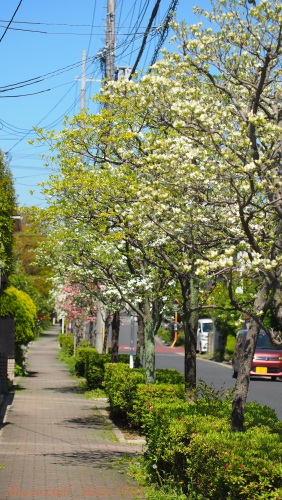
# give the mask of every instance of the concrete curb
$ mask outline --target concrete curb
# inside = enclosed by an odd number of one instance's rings
[[[109,415],[108,410],[102,408],[98,408],[98,410],[101,415],[104,419],[107,424],[111,426],[112,430],[118,441],[122,443],[133,444],[145,445],[146,444],[146,440],[142,438],[140,439],[125,439],[125,438],[122,432],[113,422],[109,417]],[[107,399],[105,398],[100,398],[95,401],[94,399],[94,402],[100,401],[101,402],[107,403]]]

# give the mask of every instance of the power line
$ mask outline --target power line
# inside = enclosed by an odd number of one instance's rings
[[[156,16],[161,17],[158,13],[161,9],[159,8],[152,20],[152,16],[157,5],[162,0],[131,0],[130,5],[122,0],[118,0],[119,9],[118,20],[116,27],[117,36],[119,40],[116,46],[116,60],[126,59],[134,55],[136,59],[140,56],[138,64],[142,61],[146,60],[150,51],[149,44],[162,34],[167,14],[162,22],[156,22]],[[0,91],[4,96],[8,95],[7,90],[14,91],[18,85],[19,90],[23,86],[31,86],[36,83],[42,86],[42,81],[56,77],[81,65],[81,61],[73,64],[27,80],[0,87]],[[97,21],[94,25],[96,10],[97,0],[92,1],[93,8],[92,23],[83,25],[82,24],[52,23],[40,23],[30,22],[31,31],[37,32],[32,27],[48,26],[64,26],[74,28],[88,28],[83,36],[89,36],[88,47],[88,54],[90,51],[90,45],[95,43],[93,38],[101,27]],[[37,123],[37,127],[42,126],[46,130],[56,127],[66,115],[73,114],[74,108],[78,102],[80,96],[76,95],[73,102],[63,114],[58,117],[51,123],[45,126],[46,118],[54,112],[69,93],[75,87],[77,90],[77,82],[75,82],[55,105],[52,109],[48,108],[48,113]],[[14,148],[28,136],[34,137],[35,133],[34,128],[28,129],[22,129],[3,122],[4,129],[2,135],[7,135],[10,126],[12,134],[19,139],[11,146],[10,151],[14,150]],[[87,73],[93,77],[94,73],[100,69],[94,66],[98,65],[98,55],[96,51],[96,56],[89,56],[87,59]],[[26,28],[28,23],[14,21],[11,28]],[[52,34],[57,34],[47,28],[46,32]],[[62,35],[68,35],[67,31],[73,31],[70,29],[65,31]],[[126,15],[124,16],[122,11],[126,8]],[[92,85],[89,82],[87,89]],[[142,46],[144,51],[140,54]],[[82,29],[78,29],[77,31],[85,31]],[[29,160],[22,160],[26,163]],[[151,6],[151,16],[149,9]],[[3,24],[7,21],[1,21]],[[147,21],[147,27],[144,27]],[[125,63],[128,65],[128,59]],[[145,36],[146,40],[144,45]]]
[[[169,23],[171,22],[175,8],[179,2],[179,0],[173,0],[170,5],[165,18],[159,41],[152,58],[151,61],[150,66],[152,66],[156,61],[160,50],[167,35],[169,28]]]
[[[157,14],[161,0],[157,0],[154,7],[144,36],[143,39],[137,58],[134,65],[133,66],[132,70],[131,75],[135,73],[137,67],[143,53],[149,33],[150,29]]]
[[[0,96],[0,100],[2,98],[15,98],[31,96],[43,93],[49,92],[52,89],[47,89],[40,91],[31,93],[15,95],[10,95]]]
[[[49,79],[53,77],[72,70],[73,69],[77,67],[82,63],[80,61],[58,69],[36,77],[31,78],[26,80],[0,87],[0,92],[2,88],[3,89],[7,89],[10,90],[12,86],[13,87],[19,86],[23,86],[23,84],[28,85],[29,85],[31,81],[33,83],[37,83],[46,79]]]
[[[8,25],[5,30],[1,38],[0,39],[0,43],[1,43],[9,28],[11,24],[12,23],[15,16],[23,0],[20,0],[20,1],[11,19],[8,24]]]

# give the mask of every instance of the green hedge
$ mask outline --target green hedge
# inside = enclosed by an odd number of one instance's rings
[[[111,362],[111,354],[99,354],[95,348],[87,347],[79,347],[76,349],[75,366],[75,370],[77,375],[85,378],[89,389],[103,388],[104,383],[105,365]],[[118,363],[127,363],[129,366],[129,354],[119,354],[118,359]]]
[[[171,404],[161,400],[152,403],[150,414],[143,425],[143,430],[147,443],[144,456],[149,482],[176,487],[181,486],[181,490],[188,498],[200,500],[209,499],[215,500],[222,499],[277,499],[282,498],[282,467],[280,458],[282,450],[281,436],[282,424],[277,418],[274,411],[257,403],[246,404],[245,433],[230,433],[231,402],[204,396],[193,404],[178,400]]]
[[[162,368],[164,369],[156,369],[156,384],[161,384],[165,383],[172,384],[184,384],[184,375],[179,373],[176,369],[168,369]]]
[[[186,402],[184,384],[179,383],[171,384],[159,383],[148,385],[144,384],[145,375],[143,369],[131,369],[127,366],[107,364],[105,368],[105,388],[109,398],[112,417],[129,425],[141,428],[146,444],[143,462],[146,472],[146,481],[167,491],[178,492],[191,500],[219,500],[282,499],[282,424],[272,409],[255,403],[247,403],[245,414],[245,432],[233,433],[229,430],[232,401],[232,394],[222,390],[216,391],[202,382],[198,384],[195,401],[191,403]],[[157,376],[162,382],[167,378],[178,380],[177,376],[169,371],[157,370]]]
[[[157,384],[150,384],[152,385],[142,384],[138,384],[132,399],[131,404],[132,409],[128,409],[128,413],[127,418],[131,425],[137,428],[142,428],[150,421],[153,407],[159,401],[165,402],[167,407],[176,402],[185,401],[185,388],[184,384],[175,384],[163,383]]]
[[[236,338],[234,335],[229,334],[227,337],[225,349],[225,358],[226,360],[230,360],[231,359],[234,352],[236,340]]]
[[[84,377],[88,366],[91,365],[93,358],[93,363],[96,362],[97,358],[98,352],[95,348],[83,347],[77,347],[76,351],[75,362],[75,366],[76,374],[81,377]]]
[[[270,432],[269,427],[257,426],[251,427],[243,433],[231,433],[229,419],[197,414],[197,405],[187,405],[186,410],[188,414],[184,415],[185,405],[179,407],[177,419],[170,413],[169,417],[165,416],[160,422],[160,407],[158,411],[158,424],[151,427],[151,432],[148,437],[145,458],[150,479],[153,482],[172,483],[176,485],[182,484],[182,490],[188,498],[207,499],[248,499],[281,498],[282,486],[282,468],[280,459],[282,450],[280,433]],[[166,414],[166,409],[162,406],[162,415]]]
[[[108,396],[111,415],[114,420],[118,420],[127,423],[129,422],[129,415],[133,410],[132,406],[134,397],[137,389],[137,385],[141,383],[145,383],[145,369],[129,368],[129,365],[121,364],[107,364],[105,367],[104,388]]]
[[[0,292],[0,317],[13,317],[15,322],[15,340],[16,346],[26,345],[36,337],[36,307],[30,296],[26,293],[11,286]]]
[[[160,398],[168,398],[171,402],[176,398],[184,399],[184,378],[176,370],[168,369],[156,369],[156,384],[147,386],[145,383],[145,369],[132,369],[127,365],[122,365],[112,364],[105,367],[105,376],[104,387],[109,399],[111,414],[112,418],[119,420],[136,427],[141,427],[145,418],[143,413],[148,413],[152,400]]]
[[[73,336],[70,334],[65,334],[61,333],[60,335],[59,333],[58,339],[60,346],[65,353],[70,356],[72,356],[74,352],[74,345]]]
[[[26,362],[26,353],[23,346],[27,346],[30,341],[34,340],[38,333],[36,313],[37,313],[35,304],[28,294],[11,286],[0,292],[0,317],[13,317],[15,325],[15,375],[23,375],[26,371],[25,360]]]

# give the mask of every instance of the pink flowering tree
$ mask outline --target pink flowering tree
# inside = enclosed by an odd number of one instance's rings
[[[96,307],[92,296],[87,295],[80,285],[68,284],[63,287],[63,288],[57,300],[57,305],[64,313],[67,323],[72,325],[73,332],[79,340],[83,337],[83,330],[86,322],[94,323],[96,319]]]

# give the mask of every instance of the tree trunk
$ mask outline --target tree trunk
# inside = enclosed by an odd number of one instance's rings
[[[232,431],[243,431],[244,421],[244,415],[249,386],[249,376],[258,336],[260,329],[260,327],[255,319],[251,318],[250,324],[247,335],[242,358],[240,361],[240,367],[235,389],[235,391],[232,405],[231,428]],[[265,280],[257,295],[254,305],[254,313],[260,315],[260,319],[262,319],[267,309],[269,286]]]
[[[94,323],[95,322],[91,321],[89,323],[89,344],[92,348],[94,345]]]
[[[145,368],[146,384],[151,384],[155,383],[155,354],[154,331],[154,324],[151,311],[150,306],[149,300],[145,300],[144,308],[145,316]]]
[[[104,354],[107,353],[108,349],[108,342],[109,330],[111,322],[111,315],[108,311],[106,314],[105,323],[105,328],[103,342],[103,349],[102,351]]]
[[[155,383],[155,356],[154,333],[154,329],[152,320],[145,323],[145,368],[146,384],[151,384]]]
[[[192,276],[187,284],[186,282],[185,291],[185,296],[183,304],[183,319],[185,339],[185,364],[184,369],[186,393],[186,399],[190,401],[195,399],[196,377],[196,354],[197,340],[198,318],[198,312],[196,309],[198,306],[198,287],[197,282]]]
[[[135,360],[134,364],[135,368],[141,368],[143,365],[143,360],[145,352],[145,339],[144,326],[144,322],[142,317],[138,316],[137,319],[138,323],[137,340],[136,353]]]
[[[113,363],[117,363],[118,361],[119,341],[120,321],[120,313],[119,311],[115,311],[113,315],[112,324],[112,343],[111,362]]]
[[[198,315],[195,311],[188,316],[185,321],[184,334],[185,332],[185,364],[184,368],[185,380],[186,394],[188,400],[194,399],[194,390],[196,387],[196,357],[197,337]]]

